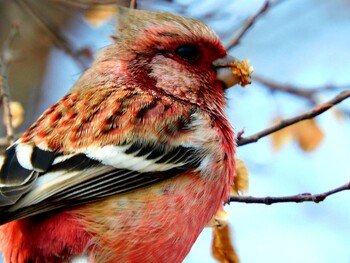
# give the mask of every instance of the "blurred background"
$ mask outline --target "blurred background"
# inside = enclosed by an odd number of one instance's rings
[[[243,89],[237,86],[229,90],[227,95],[229,102],[227,109],[228,116],[237,133],[244,129],[244,137],[269,127],[275,120],[294,116],[330,99],[340,92],[350,87],[350,2],[345,0],[284,0],[276,2],[271,1],[272,5],[253,25],[236,47],[229,49],[229,53],[240,59],[249,59],[254,68],[255,79],[251,85]],[[111,3],[116,1],[103,0],[99,1],[81,0],[77,1],[53,0],[38,1],[30,0],[1,0],[0,5],[0,43],[3,57],[10,58],[11,64],[7,73],[11,99],[21,103],[24,112],[16,114],[24,120],[15,130],[16,134],[24,131],[43,111],[66,93],[92,61],[92,55],[102,47],[112,42],[110,38],[115,26],[110,18],[116,9],[111,5],[101,9],[91,6],[100,2]],[[285,203],[269,205],[232,203],[224,208],[228,212],[231,235],[237,253],[242,263],[281,262],[336,263],[350,263],[350,191],[345,191],[331,196],[322,203]],[[346,100],[334,109],[323,114],[314,122],[293,128],[237,149],[237,157],[245,162],[249,170],[250,185],[248,194],[254,196],[284,196],[307,192],[320,193],[337,187],[350,181],[350,100]],[[145,1],[138,0],[138,9],[163,10],[202,20],[215,30],[226,45],[230,43],[247,19],[258,12],[265,2],[260,0],[245,1],[241,0],[189,0]],[[211,256],[212,229],[206,228],[184,262],[218,262]],[[294,95],[289,91],[279,91],[285,86],[312,92],[307,95]],[[10,51],[6,47],[16,27],[19,33],[10,45]],[[2,137],[7,134],[2,126]],[[128,5],[129,1],[117,2]],[[268,85],[261,84],[264,80]]]

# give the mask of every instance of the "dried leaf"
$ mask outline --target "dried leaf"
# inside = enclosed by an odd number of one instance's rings
[[[84,16],[87,22],[96,27],[101,26],[107,21],[113,17],[118,11],[118,7],[115,5],[111,4],[109,5],[96,5],[91,7],[86,11]]]
[[[217,226],[213,228],[213,234],[212,253],[213,257],[219,262],[224,263],[239,263],[240,261],[235,250],[230,237],[230,230],[229,225],[226,224],[225,226],[221,227]]]
[[[222,227],[228,224],[229,217],[227,212],[224,209],[222,205],[218,210],[215,215],[209,222],[207,225],[207,227],[215,227],[217,226]]]
[[[333,110],[332,111],[337,120],[341,122],[344,122],[346,118],[346,114],[337,107],[333,107]]]
[[[280,130],[275,132],[271,134],[270,139],[271,137],[272,146],[273,150],[277,151],[281,150],[284,145],[288,142],[292,140],[295,136],[294,132],[295,132],[294,128],[295,129],[294,125],[292,125]],[[272,121],[273,124],[275,124],[282,120],[279,116]]]
[[[239,61],[238,60],[236,61],[230,65],[230,69],[231,69],[233,75],[238,79],[238,83],[243,87],[245,87],[247,85],[251,84],[251,76],[254,70],[254,68],[250,65],[249,64],[249,60],[245,60]]]
[[[24,109],[21,104],[20,102],[12,101],[9,106],[10,106],[10,109],[12,117],[12,124],[13,128],[16,128],[21,125],[24,119]],[[6,125],[5,123],[5,119],[4,122],[5,126]]]
[[[236,173],[234,179],[233,184],[231,188],[231,194],[237,195],[241,194],[245,194],[248,190],[249,186],[249,173],[248,169],[246,165],[242,160],[238,159],[236,159]]]
[[[295,136],[298,143],[302,150],[306,152],[310,152],[315,150],[320,144],[323,140],[324,139],[324,135],[323,131],[319,128],[314,118],[313,119],[307,120],[297,123],[295,126]]]

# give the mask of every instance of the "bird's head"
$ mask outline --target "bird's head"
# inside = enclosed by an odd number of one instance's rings
[[[209,101],[214,101],[220,107],[224,107],[224,86],[218,79],[217,71],[222,68],[236,60],[228,55],[220,40],[213,30],[206,25],[199,21],[178,16],[169,13],[144,11],[121,8],[117,25],[117,32],[114,38],[115,43],[104,50],[97,60],[99,62],[118,60],[123,61],[123,71],[130,77],[145,88],[160,90],[172,96],[200,105],[207,105]]]

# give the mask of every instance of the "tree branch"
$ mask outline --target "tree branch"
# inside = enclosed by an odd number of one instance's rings
[[[226,47],[227,51],[228,50],[238,45],[243,37],[253,25],[259,17],[260,17],[271,7],[271,3],[268,1],[267,0],[261,8],[260,8],[256,14],[247,19],[243,25]]]
[[[78,9],[86,9],[90,8],[94,6],[103,5],[109,5],[113,4],[113,5],[117,4],[123,6],[129,6],[131,9],[132,2],[138,2],[134,0],[87,0],[89,1],[83,0],[73,0],[75,1],[67,0],[56,0],[53,2],[64,5]]]
[[[300,115],[287,119],[282,120],[278,123],[270,127],[250,136],[246,137],[242,137],[242,133],[238,136],[236,142],[238,146],[242,146],[251,143],[256,142],[260,139],[277,131],[294,124],[307,119],[311,119],[319,115],[333,107],[335,105],[350,97],[350,90],[345,90],[329,101],[323,104],[317,106],[311,110],[304,113]]]
[[[50,38],[55,46],[63,50],[67,54],[72,57],[75,62],[85,71],[88,67],[81,57],[82,52],[76,51],[72,48],[72,46],[69,42],[64,36],[59,33],[61,31],[57,28],[51,23],[51,24],[43,18],[41,14],[30,5],[27,1],[21,0],[15,0],[18,6],[20,7],[33,17],[33,18],[38,24],[47,34]]]
[[[137,9],[137,0],[131,0],[130,3],[130,8],[133,9]]]
[[[289,196],[275,197],[263,197],[241,196],[231,196],[229,202],[251,203],[268,205],[276,203],[280,203],[293,202],[297,203],[306,202],[311,202],[318,203],[324,201],[328,196],[333,195],[342,191],[350,190],[350,182],[347,183],[341,186],[331,190],[320,194],[317,194],[313,195],[309,193],[304,193],[296,195]]]
[[[270,90],[274,92],[276,91],[290,94],[300,98],[300,97],[305,99],[312,103],[313,104],[317,104],[317,100],[316,96],[321,92],[328,91],[343,90],[350,86],[350,85],[337,86],[333,85],[328,85],[306,89],[292,85],[278,83],[255,74],[251,77],[254,81],[259,83],[266,87]]]
[[[12,122],[12,115],[11,111],[9,91],[8,82],[8,68],[14,58],[14,53],[12,49],[12,45],[15,38],[18,36],[19,30],[18,24],[14,22],[12,25],[8,39],[6,39],[2,51],[0,55],[0,93],[1,103],[4,108],[3,117],[7,136],[6,140],[8,144],[12,144],[14,141],[14,130]]]

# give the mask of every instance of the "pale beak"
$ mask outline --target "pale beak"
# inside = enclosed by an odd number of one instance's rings
[[[235,63],[239,62],[239,60],[235,58],[230,55],[226,55],[225,57],[215,60],[212,64],[216,70],[217,74],[217,79],[221,81],[223,84],[224,88],[229,88],[233,86],[238,83],[239,83],[239,79],[234,75],[233,74],[230,67]]]
[[[228,54],[224,57],[216,60],[211,64],[216,68],[223,68],[228,67],[235,63],[235,62],[239,62],[239,60],[232,56]]]

